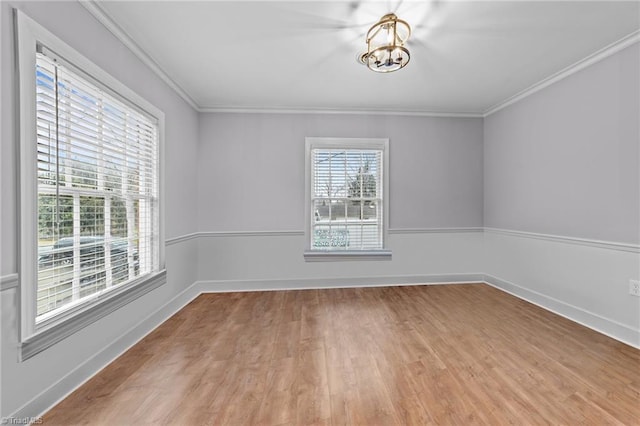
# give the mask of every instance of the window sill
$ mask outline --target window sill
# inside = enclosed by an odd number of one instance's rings
[[[158,287],[166,283],[166,269],[155,274],[148,277],[141,282],[135,282],[104,298],[91,301],[80,310],[65,318],[61,316],[56,322],[24,340],[21,345],[21,362],[30,358],[118,309]]]
[[[343,251],[332,251],[310,250],[306,250],[304,253],[305,262],[343,261],[391,260],[392,256],[392,252],[389,250],[371,250],[367,251],[363,250]]]

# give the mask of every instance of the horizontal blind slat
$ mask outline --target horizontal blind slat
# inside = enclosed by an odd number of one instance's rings
[[[377,149],[311,149],[312,172],[311,170],[312,185],[311,201],[315,220],[312,224],[312,247],[316,249],[337,250],[349,250],[382,249],[382,193],[381,189],[382,175],[382,151]]]
[[[53,311],[78,298],[88,297],[158,268],[158,209],[157,123],[154,118],[143,115],[137,107],[132,108],[76,73],[40,54],[36,59],[36,127],[37,141],[39,233],[53,236],[43,242],[39,263],[37,307],[38,316]],[[87,237],[99,242],[95,247],[89,247],[82,242]],[[69,246],[56,246],[68,242]]]

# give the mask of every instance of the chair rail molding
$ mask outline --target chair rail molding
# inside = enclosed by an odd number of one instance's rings
[[[485,227],[483,232],[493,234],[498,234],[551,241],[568,244],[590,246],[600,248],[636,253],[640,253],[640,245],[638,244],[591,239],[565,236],[515,230],[496,228]]]
[[[13,274],[9,274],[2,276],[0,276],[0,291],[5,291],[14,288],[18,287],[19,281],[19,274],[17,273],[11,273]]]

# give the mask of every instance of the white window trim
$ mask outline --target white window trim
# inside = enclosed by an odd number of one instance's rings
[[[22,360],[32,356],[140,296],[166,282],[164,235],[164,113],[106,72],[19,10],[13,9],[17,33],[17,53],[19,100],[19,144],[20,212],[18,216],[20,236],[18,243],[20,279],[20,335]],[[88,300],[65,311],[53,319],[45,321],[36,328],[37,244],[38,238],[37,179],[36,114],[36,49],[38,43],[43,44],[74,65],[158,120],[159,178],[159,270],[125,285],[118,289]]]
[[[389,213],[389,138],[349,138],[327,137],[305,137],[305,248],[304,255],[305,261],[391,260],[392,252],[388,247]],[[313,213],[311,207],[311,186],[312,160],[311,151],[316,148],[329,149],[333,148],[340,149],[377,149],[383,151],[383,165],[382,170],[383,176],[383,230],[382,234],[383,242],[383,249],[377,250],[337,250],[331,251],[311,249],[311,228],[313,221]]]

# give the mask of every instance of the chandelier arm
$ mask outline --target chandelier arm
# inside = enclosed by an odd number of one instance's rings
[[[402,24],[405,27],[407,31],[407,35],[406,39],[403,40],[403,43],[407,41],[411,35],[412,31],[410,25],[405,21],[397,18],[396,23]]]
[[[380,24],[378,23],[373,26],[370,29],[367,34],[367,41],[369,41],[376,37],[381,30],[382,30],[382,26],[378,25]],[[376,30],[374,34],[370,35],[371,31],[375,29]]]

